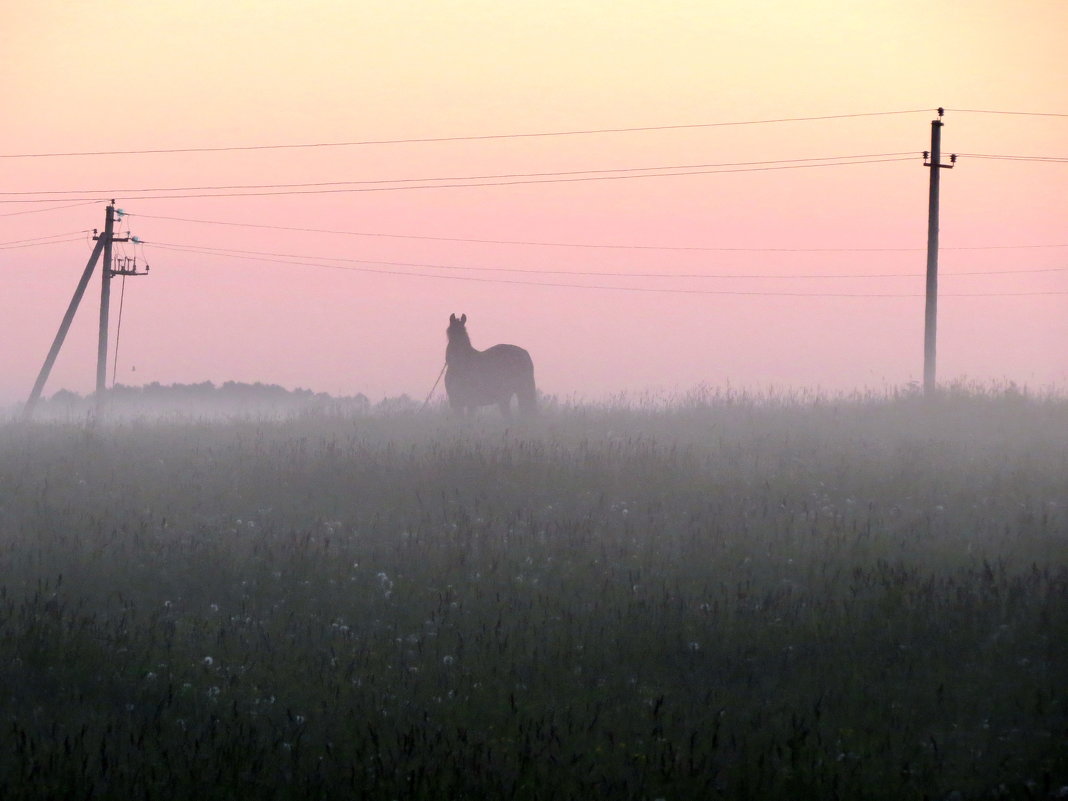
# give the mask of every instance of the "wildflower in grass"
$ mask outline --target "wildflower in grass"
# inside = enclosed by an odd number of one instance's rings
[[[700,644],[696,641],[690,641],[687,646],[688,650],[692,652],[698,652],[700,649]]]
[[[384,597],[388,599],[391,596],[393,587],[393,582],[385,572],[379,572],[377,575],[380,587],[383,593]]]
[[[455,657],[451,655],[445,655],[442,660],[444,665],[447,667],[453,665],[455,662]]]
[[[210,656],[205,656],[202,661],[202,664],[206,667],[211,667],[214,662],[213,658]]]

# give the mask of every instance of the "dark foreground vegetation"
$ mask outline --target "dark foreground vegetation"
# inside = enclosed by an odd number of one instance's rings
[[[698,396],[664,409],[555,408],[531,423],[454,422],[439,414],[303,416],[295,421],[0,425],[0,798],[158,799],[877,799],[1068,798],[1068,402],[1006,393],[959,393],[929,405],[918,399],[827,401]]]

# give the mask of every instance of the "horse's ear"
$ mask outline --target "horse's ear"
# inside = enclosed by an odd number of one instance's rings
[[[465,313],[463,313],[460,319],[460,322],[462,325],[466,323],[467,318]]]
[[[456,318],[454,313],[452,314],[450,314],[450,323],[454,323],[456,322]]]

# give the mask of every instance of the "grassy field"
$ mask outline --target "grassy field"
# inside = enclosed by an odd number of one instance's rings
[[[957,392],[928,405],[918,398],[830,400],[700,394],[656,408],[554,407],[531,423],[506,425],[490,412],[476,422],[456,423],[439,413],[367,416],[310,415],[287,421],[171,421],[0,426],[0,798],[403,799],[936,799],[1068,797],[1068,400],[992,392]]]

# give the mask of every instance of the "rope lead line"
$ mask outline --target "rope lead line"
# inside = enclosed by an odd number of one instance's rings
[[[447,361],[443,366],[438,376],[426,398],[423,405],[420,410],[420,412],[424,411],[427,407],[433,394],[441,380],[447,367]]]

